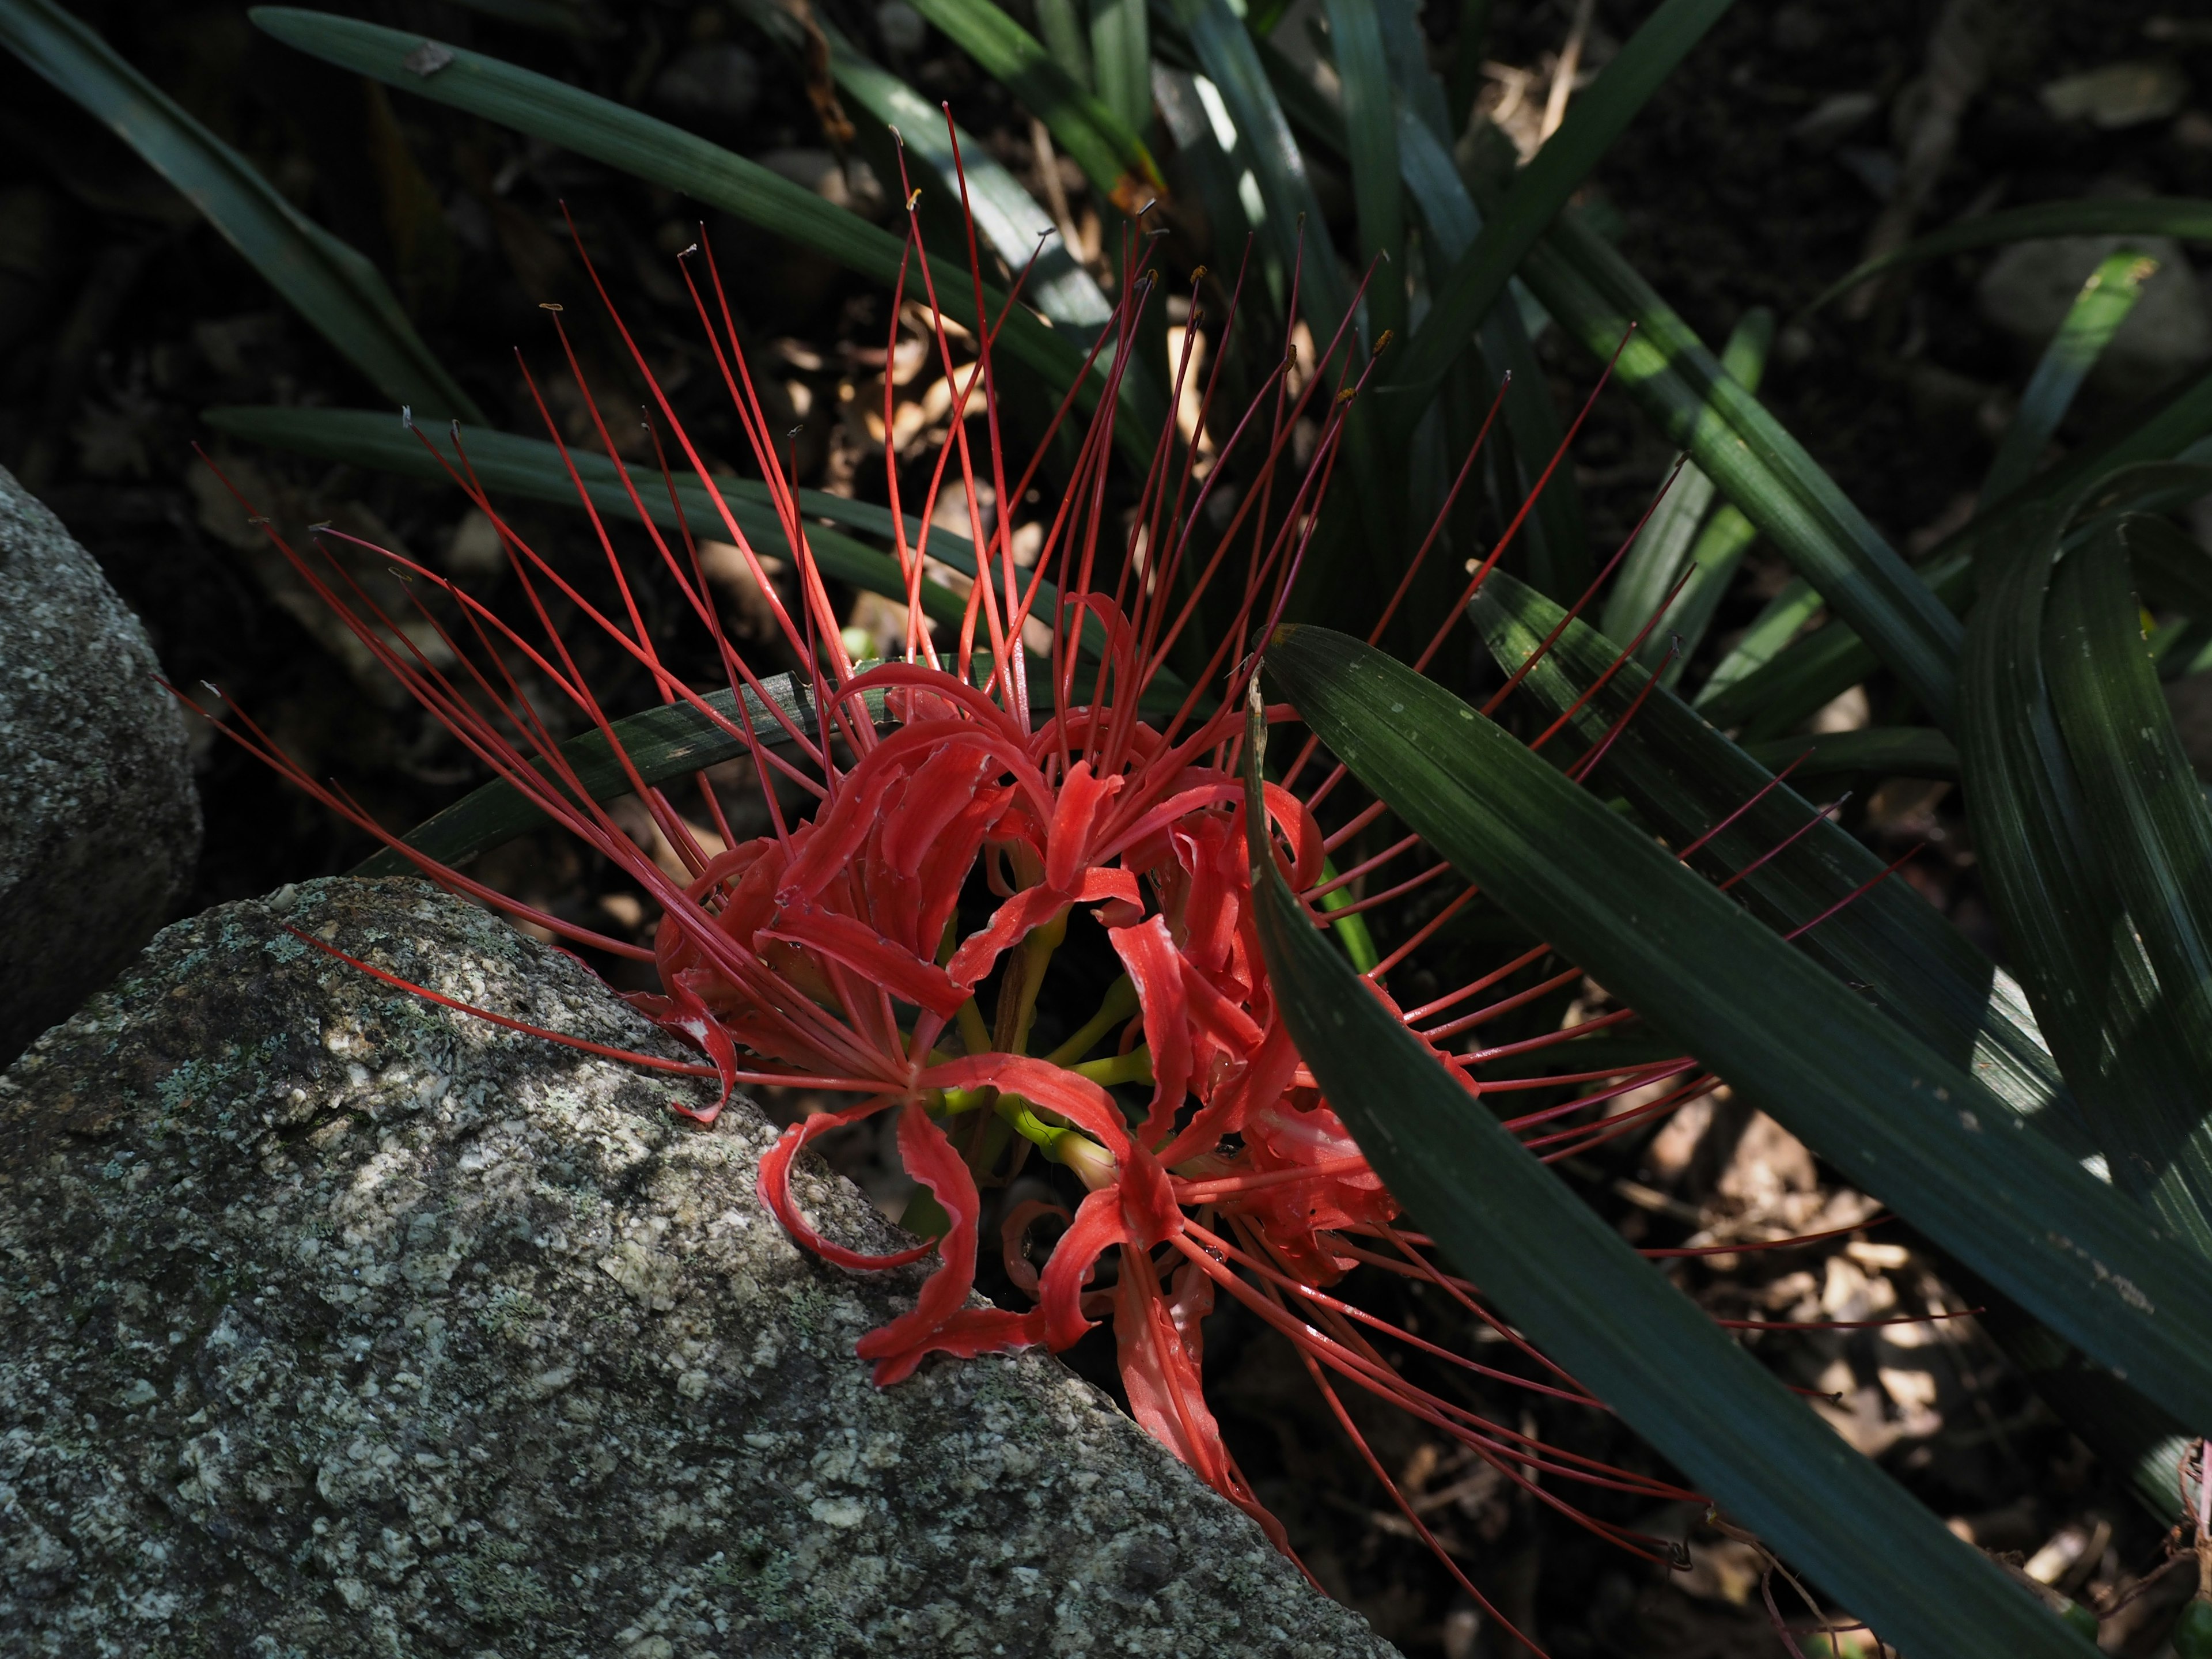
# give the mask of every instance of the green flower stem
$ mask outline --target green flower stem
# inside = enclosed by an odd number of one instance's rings
[[[1340,917],[1330,924],[1344,947],[1355,969],[1363,973],[1370,972],[1380,963],[1380,956],[1362,913]],[[1323,912],[1339,911],[1355,901],[1352,886],[1340,887],[1318,901]],[[1331,859],[1323,859],[1321,878],[1323,883],[1334,879],[1338,873]]]
[[[1154,1082],[1148,1045],[1140,1045],[1127,1054],[1069,1066],[1068,1070],[1107,1087],[1122,1084],[1151,1084]]]
[[[1109,988],[1101,1006],[1091,1019],[1045,1058],[1052,1065],[1070,1066],[1096,1046],[1115,1026],[1128,1020],[1139,1011],[1139,999],[1133,981],[1126,973]]]

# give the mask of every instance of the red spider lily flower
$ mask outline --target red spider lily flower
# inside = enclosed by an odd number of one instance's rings
[[[855,1272],[936,1260],[913,1309],[859,1342],[880,1384],[896,1384],[929,1357],[1068,1346],[1109,1319],[1131,1410],[1149,1431],[1290,1549],[1230,1453],[1203,1393],[1201,1324],[1224,1295],[1288,1340],[1410,1523],[1428,1529],[1358,1435],[1340,1395],[1349,1384],[1403,1410],[1493,1467],[1511,1486],[1641,1554],[1667,1547],[1576,1510],[1563,1484],[1671,1501],[1694,1493],[1557,1449],[1405,1379],[1392,1350],[1591,1407],[1595,1402],[1437,1264],[1304,1070],[1274,1006],[1253,924],[1238,756],[1250,655],[1291,592],[1362,379],[1348,326],[1309,365],[1290,350],[1237,420],[1214,419],[1223,349],[1199,398],[1201,426],[1229,429],[1209,464],[1167,423],[1125,523],[1109,499],[1120,385],[1159,282],[1127,252],[1115,312],[1085,371],[1095,412],[1079,422],[1071,390],[1016,477],[1006,453],[991,353],[1017,293],[994,315],[975,274],[969,361],[957,362],[909,196],[907,257],[892,305],[894,349],[913,272],[954,404],[910,545],[890,445],[884,463],[908,620],[896,659],[865,668],[849,659],[795,491],[779,461],[709,248],[685,255],[685,281],[781,526],[796,598],[789,607],[626,328],[621,332],[668,433],[765,595],[782,647],[813,681],[811,720],[784,714],[716,619],[690,524],[659,529],[628,465],[599,429],[659,571],[707,635],[738,704],[780,711],[773,742],[672,672],[645,623],[611,530],[578,481],[621,606],[599,607],[499,515],[460,445],[421,440],[497,529],[540,636],[531,637],[433,569],[384,554],[442,602],[421,612],[451,652],[434,661],[343,572],[270,538],[374,655],[495,775],[631,878],[661,910],[650,950],[532,909],[408,848],[337,790],[306,776],[244,715],[231,733],[436,881],[584,945],[650,963],[661,988],[632,1001],[701,1052],[721,1101],[686,1115],[708,1125],[738,1085],[787,1085],[850,1098],[787,1129],[760,1168],[761,1197],[806,1249]],[[1367,974],[1368,986],[1481,1097],[1523,1087],[1594,1086],[1510,1123],[1547,1158],[1564,1157],[1646,1123],[1715,1085],[1686,1056],[1638,1068],[1483,1082],[1489,1062],[1560,1048],[1634,1018],[1626,1011],[1515,1044],[1453,1048],[1468,1033],[1579,977],[1572,968],[1525,986],[1547,946],[1406,1009],[1383,981],[1474,896],[1464,886]],[[704,773],[694,781],[718,834],[710,843],[635,767],[552,617],[576,616],[750,757],[772,833],[738,842]],[[889,1111],[905,1169],[942,1213],[935,1236],[888,1255],[857,1253],[813,1229],[790,1191],[792,1162],[819,1135]],[[1319,925],[1340,926],[1451,874],[1409,837],[1339,874],[1329,860],[1380,816],[1371,805],[1325,832],[1316,812],[1344,781],[1340,767],[1300,792],[1312,744],[1264,797],[1280,867]],[[1533,1376],[1485,1365],[1376,1317],[1332,1290],[1363,1267],[1431,1285],[1501,1335]],[[1124,973],[1094,1018],[1050,1054],[1029,1052],[1038,1000],[1079,908],[1097,921]],[[986,1182],[1002,1185],[1032,1152],[1072,1170],[1085,1191],[1075,1210],[1026,1202],[1005,1217],[999,1244],[1028,1310],[974,1305]],[[933,638],[920,604],[939,497],[953,461],[976,565],[955,643]],[[602,736],[684,870],[665,872],[581,785],[555,733],[578,717]],[[1074,425],[1076,459],[1028,568],[1015,558],[1013,516],[1056,438]],[[1235,612],[1194,677],[1176,678],[1200,595],[1229,589]],[[1426,647],[1424,666],[1521,524],[1516,518]],[[1025,1257],[1029,1230],[1048,1214],[1066,1224],[1041,1273]],[[1432,529],[1375,629],[1389,626],[1438,533]],[[1227,515],[1206,511],[1233,461],[1245,488]],[[1660,1098],[1607,1117],[1606,1103],[1663,1083]],[[1319,434],[1302,466],[1290,441],[1302,422]],[[1192,359],[1188,336],[1170,406],[1181,406]],[[1345,903],[1346,890],[1372,877],[1382,890]],[[777,783],[808,801],[788,818]],[[1206,552],[1198,527],[1226,516]]]

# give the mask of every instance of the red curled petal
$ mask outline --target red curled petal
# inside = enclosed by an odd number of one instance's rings
[[[943,1265],[925,1281],[915,1309],[862,1337],[855,1348],[860,1357],[875,1362],[875,1382],[884,1387],[905,1378],[932,1352],[949,1352],[964,1357],[1032,1346],[1042,1338],[1042,1321],[1036,1316],[965,1307],[973,1283],[981,1200],[971,1172],[939,1125],[918,1103],[910,1103],[898,1124],[901,1153],[908,1173],[928,1188],[951,1222],[940,1244]]]
[[[921,959],[854,917],[801,904],[785,908],[773,928],[763,930],[758,938],[781,940],[831,958],[860,973],[899,999],[950,1018],[970,994],[934,963]]]
[[[962,942],[945,970],[952,982],[970,989],[988,975],[1001,954],[1051,917],[1066,901],[1066,896],[1039,885],[1019,890],[997,908],[987,926]]]
[[[988,1085],[1023,1097],[1033,1104],[1053,1110],[1092,1135],[1126,1164],[1134,1150],[1120,1109],[1110,1094],[1097,1083],[1036,1058],[994,1052],[956,1059],[925,1071],[915,1082],[918,1088],[974,1089]]]
[[[1164,1164],[1175,1165],[1191,1157],[1212,1151],[1222,1136],[1238,1131],[1255,1113],[1279,1102],[1289,1088],[1298,1065],[1298,1054],[1286,1030],[1278,1019],[1272,1021],[1243,1073],[1217,1091],[1209,1103],[1158,1156]]]
[[[908,1265],[923,1258],[938,1248],[934,1241],[881,1256],[854,1251],[822,1237],[801,1215],[788,1187],[792,1160],[811,1139],[830,1130],[861,1121],[893,1103],[899,1097],[886,1095],[840,1112],[817,1113],[787,1128],[760,1164],[755,1188],[761,1200],[801,1245],[837,1266],[856,1270],[878,1270]]]
[[[1056,1245],[1040,1279],[1040,1306],[1046,1344],[1056,1352],[1073,1346],[1092,1327],[1082,1310],[1082,1291],[1099,1256],[1108,1249],[1127,1241],[1118,1192],[1109,1187],[1086,1195],[1069,1228]]]
[[[1091,831],[1106,801],[1122,788],[1121,777],[1095,778],[1087,760],[1073,765],[1061,783],[1048,832],[1045,885],[1062,893],[1073,889],[1085,863]]]
[[[1155,915],[1135,926],[1110,929],[1109,938],[1135,986],[1149,1042],[1156,1090],[1146,1116],[1134,1136],[1142,1146],[1154,1146],[1168,1133],[1188,1090],[1193,1061],[1184,963],[1171,942],[1165,918]]]

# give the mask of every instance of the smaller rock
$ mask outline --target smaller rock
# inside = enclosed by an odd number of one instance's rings
[[[2041,88],[2040,100],[2052,115],[2062,120],[2081,121],[2100,129],[2116,130],[2170,118],[2180,112],[2190,96],[2190,84],[2178,66],[2166,60],[2117,63],[2052,82]]]
[[[843,165],[827,149],[793,148],[772,150],[754,158],[758,165],[813,191],[832,204],[872,218],[881,210],[885,200],[882,188],[868,164],[856,158]]]
[[[1826,150],[1863,125],[1881,107],[1879,95],[1869,90],[1838,93],[1826,99],[1790,128],[1791,138],[1814,151]]]
[[[878,27],[886,50],[896,56],[908,56],[920,51],[926,41],[927,24],[920,13],[904,0],[888,0],[875,10]]]
[[[2069,237],[2021,243],[1998,253],[1978,284],[1978,297],[1983,314],[2038,355],[2047,345],[2084,283],[2106,256],[2124,246],[2158,261],[2159,270],[2144,283],[2136,306],[2107,346],[2091,377],[2091,390],[2100,396],[2136,398],[2157,391],[2212,357],[2212,318],[2190,262],[2177,242],[2162,237]]]
[[[678,52],[654,79],[653,98],[674,116],[703,125],[730,125],[744,122],[757,104],[761,82],[760,66],[751,54],[735,43],[716,41],[695,44]]]
[[[161,923],[191,878],[200,848],[201,820],[180,711],[155,680],[161,669],[143,626],[116,594],[93,559],[47,508],[0,469],[0,1065],[15,1057],[37,1034],[65,1018],[121,968]]]

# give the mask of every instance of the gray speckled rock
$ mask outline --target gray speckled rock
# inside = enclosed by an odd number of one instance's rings
[[[1388,1656],[1360,1618],[1313,1593],[1258,1532],[1095,1392],[1042,1355],[930,1364],[910,1382],[877,1391],[850,1350],[860,1334],[909,1303],[916,1274],[852,1275],[799,1253],[761,1207],[752,1183],[773,1129],[741,1101],[711,1133],[675,1125],[665,1079],[426,1004],[320,955],[283,930],[287,921],[444,993],[575,1035],[677,1054],[576,965],[418,882],[319,882],[270,905],[228,905],[163,931],[135,966],[0,1079],[0,1650],[12,1656],[428,1656],[990,1655]],[[814,1164],[796,1177],[802,1203],[831,1236],[882,1249],[891,1232],[852,1187]]]
[[[187,760],[184,725],[173,700],[151,680],[160,668],[143,627],[53,514],[0,469],[0,1064],[115,974],[160,925],[194,868],[202,835],[198,799]]]

